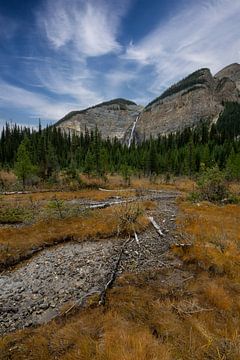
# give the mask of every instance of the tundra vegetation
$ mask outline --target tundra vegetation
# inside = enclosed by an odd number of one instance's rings
[[[172,179],[171,183],[166,184],[164,178],[157,178],[155,184],[144,178],[133,178],[131,186],[139,198],[143,188],[163,190],[176,190],[180,192],[178,200],[177,233],[182,234],[181,246],[173,246],[169,251],[171,255],[182,260],[182,271],[188,271],[190,275],[184,282],[175,283],[162,281],[164,275],[171,279],[172,269],[167,267],[138,273],[125,273],[118,277],[113,288],[108,290],[105,306],[99,306],[99,299],[94,295],[89,298],[85,306],[68,312],[73,304],[67,303],[62,310],[62,316],[44,325],[33,327],[6,334],[0,341],[2,359],[147,359],[229,359],[238,360],[240,355],[240,313],[239,266],[240,262],[239,241],[240,208],[238,204],[228,204],[203,200],[189,201],[189,194],[197,187],[196,183],[186,178]],[[145,215],[146,211],[154,205],[147,202],[130,205],[117,205],[104,209],[86,210],[81,214],[76,207],[70,215],[66,209],[68,200],[79,198],[85,199],[90,198],[105,200],[110,196],[108,192],[84,189],[76,192],[72,191],[56,193],[11,194],[1,198],[2,206],[9,208],[21,206],[28,213],[32,211],[32,218],[23,227],[17,228],[1,227],[1,264],[24,254],[33,246],[45,245],[63,237],[76,237],[78,241],[95,238],[102,241],[120,231],[127,236],[135,231],[140,232],[145,230],[149,223]],[[113,176],[109,180],[109,189],[118,188],[123,181],[121,177]],[[238,196],[240,192],[240,185],[236,182],[229,184],[232,193]],[[61,203],[63,219],[54,203],[57,197]],[[123,192],[127,200],[132,194],[132,189]],[[35,207],[39,210],[36,216]]]
[[[159,203],[148,200],[142,195],[147,191],[178,191],[177,206],[178,204],[176,235],[179,239],[167,250],[169,258],[179,259],[179,270],[190,275],[183,280],[173,280],[174,266],[169,266],[136,272],[124,272],[117,277],[113,286],[107,290],[104,305],[99,305],[99,298],[96,294],[89,297],[83,308],[67,302],[62,309],[62,315],[44,325],[34,326],[6,334],[0,340],[1,359],[6,360],[88,359],[105,360],[151,360],[202,359],[235,360],[240,359],[240,236],[239,232],[240,214],[239,198],[240,194],[239,174],[240,130],[236,125],[233,132],[226,132],[226,116],[236,123],[239,118],[239,105],[228,104],[216,125],[202,124],[194,129],[187,129],[181,133],[147,140],[137,146],[134,142],[129,149],[115,140],[102,140],[97,130],[90,134],[70,137],[54,128],[41,129],[37,132],[6,125],[0,143],[1,170],[0,227],[0,265],[2,270],[32,256],[34,252],[48,246],[53,246],[60,242],[95,240],[103,242],[110,237],[116,239],[133,237],[135,233],[145,233],[150,226],[148,214],[152,211],[158,211]],[[27,178],[23,180],[20,170],[25,163],[29,170]],[[103,204],[115,200],[115,204],[105,208]],[[119,199],[130,203],[116,204]],[[104,208],[93,208],[96,204]]]

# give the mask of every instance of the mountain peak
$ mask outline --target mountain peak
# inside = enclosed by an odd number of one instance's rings
[[[240,64],[236,63],[233,63],[225,67],[216,74],[215,77],[216,78],[220,79],[224,77],[227,77],[234,81],[239,80],[240,80]]]
[[[167,134],[181,130],[187,127],[196,126],[201,120],[212,120],[217,118],[223,109],[225,102],[240,102],[240,64],[234,62],[226,67],[213,76],[209,68],[202,68],[193,72],[167,89],[158,97],[148,104],[143,111],[142,107],[129,100],[118,98],[100,103],[85,110],[75,111],[68,114],[61,120],[56,125],[61,127],[65,131],[71,131],[81,132],[94,130],[97,125],[104,138],[110,137],[111,138],[117,137],[125,141],[134,130],[135,137],[140,140],[151,136],[156,137],[160,134]]]
[[[81,132],[83,133],[87,130],[92,132],[97,127],[101,133],[103,138],[111,137],[112,138],[116,137],[120,139],[124,139],[125,134],[130,128],[142,109],[142,107],[137,105],[135,102],[121,98],[115,98],[115,99],[103,102],[83,110],[73,111],[69,113],[56,124],[59,127],[68,132]]]
[[[212,76],[210,69],[206,68],[202,68],[200,69],[195,71],[186,77],[170,87],[166,90],[158,97],[151,102],[146,106],[146,109],[149,109],[151,106],[168,97],[178,93],[184,90],[200,85],[200,86],[204,84],[207,85],[211,83],[213,79]]]

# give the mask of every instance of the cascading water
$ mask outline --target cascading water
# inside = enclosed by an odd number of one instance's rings
[[[128,148],[130,148],[132,142],[134,137],[134,134],[138,119],[139,119],[139,115],[138,115],[135,120],[133,124],[133,127],[132,127],[130,136],[128,144]]]

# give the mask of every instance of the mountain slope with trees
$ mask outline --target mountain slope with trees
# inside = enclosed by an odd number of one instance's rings
[[[138,144],[133,142],[129,148],[118,139],[103,139],[97,128],[89,133],[86,129],[85,134],[68,134],[55,127],[49,127],[42,129],[40,124],[38,130],[32,130],[6,124],[0,139],[0,161],[3,168],[19,168],[21,161],[27,163],[27,168],[32,169],[28,175],[35,173],[40,178],[45,180],[52,179],[57,172],[64,169],[76,169],[89,175],[95,175],[103,177],[108,173],[135,174],[151,176],[155,174],[193,175],[199,172],[202,167],[212,167],[217,164],[221,171],[227,169],[229,178],[240,178],[240,103],[227,103],[217,122],[213,124],[209,122],[202,122],[192,128],[186,128],[182,131],[147,139]]]
[[[142,141],[151,137],[157,138],[159,134],[162,135],[184,130],[184,128],[195,126],[202,121],[216,121],[219,115],[224,110],[224,104],[228,102],[236,102],[240,103],[240,64],[234,63],[219,71],[214,77],[209,69],[205,68],[197,70],[180,81],[166,89],[162,94],[152,101],[144,108],[130,101],[123,99],[116,99],[96,105],[90,108],[78,111],[74,111],[68,114],[55,125],[67,132],[74,133],[85,132],[86,129],[90,132],[97,127],[105,139],[108,137],[112,139],[116,137],[123,142],[128,143],[130,138],[134,137],[136,141]]]
[[[216,121],[220,114],[224,108],[224,104],[228,102],[236,102],[240,103],[240,64],[232,64],[222,70],[214,76],[211,74],[210,70],[205,68],[196,71],[168,89],[160,96],[148,104],[140,116],[136,128],[136,134],[138,139],[149,138],[150,136],[157,138],[159,134],[167,134],[178,131],[197,125],[200,121]]]

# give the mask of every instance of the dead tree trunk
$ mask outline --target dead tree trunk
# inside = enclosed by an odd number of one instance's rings
[[[165,236],[163,232],[161,230],[159,226],[155,221],[153,218],[154,217],[149,217],[149,219],[153,226],[156,230],[160,236],[164,237]]]
[[[130,240],[130,238],[126,240],[122,246],[117,260],[113,270],[111,274],[111,276],[109,280],[104,287],[104,288],[100,295],[99,305],[105,305],[107,292],[108,289],[112,288],[114,282],[116,278],[120,262],[121,262],[122,257],[125,247],[128,243]]]

